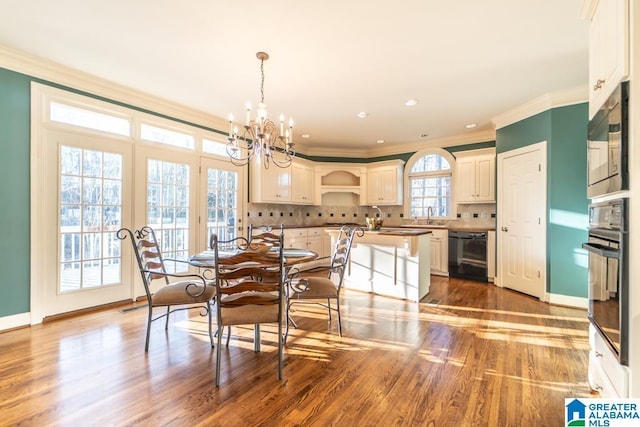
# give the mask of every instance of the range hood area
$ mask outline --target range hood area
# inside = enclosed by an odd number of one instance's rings
[[[331,167],[323,168],[321,167],[316,170],[316,178],[320,183],[317,190],[319,194],[315,195],[321,200],[323,205],[359,206],[361,201],[360,198],[364,193],[363,185],[366,177],[366,167],[361,167],[347,166],[342,169],[337,169],[335,165],[331,165]]]

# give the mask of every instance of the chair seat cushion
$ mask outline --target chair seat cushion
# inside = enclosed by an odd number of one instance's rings
[[[263,323],[277,323],[279,320],[279,304],[274,304],[272,305],[244,305],[236,307],[220,307],[220,313],[219,326],[237,325]]]
[[[214,297],[216,290],[214,286],[206,286],[203,294],[196,298],[193,297],[189,294],[199,294],[202,290],[202,285],[196,286],[191,286],[188,294],[186,289],[188,284],[192,284],[195,282],[186,281],[181,282],[176,282],[159,288],[152,296],[152,306],[173,305],[190,304],[204,302],[211,300]]]
[[[307,288],[302,292],[294,294],[293,298],[299,297],[303,299],[316,298],[338,298],[338,290],[336,284],[331,280],[325,277],[309,277],[304,279],[307,281]]]

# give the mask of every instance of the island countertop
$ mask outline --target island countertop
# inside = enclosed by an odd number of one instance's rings
[[[380,235],[397,236],[417,236],[427,234],[432,234],[432,231],[430,229],[410,228],[403,228],[383,227],[378,230],[372,230],[365,227],[361,227],[364,231],[366,235],[368,233]],[[328,231],[334,231],[339,230],[339,227],[324,227]]]

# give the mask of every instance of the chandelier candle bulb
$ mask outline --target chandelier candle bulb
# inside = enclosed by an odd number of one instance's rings
[[[248,126],[250,122],[251,104],[252,103],[248,102],[246,104],[246,119],[245,126]]]
[[[233,120],[234,118],[232,113],[230,113],[229,116],[229,138],[232,138],[233,136]]]
[[[282,113],[280,116],[280,136],[283,136],[284,132],[284,116]]]

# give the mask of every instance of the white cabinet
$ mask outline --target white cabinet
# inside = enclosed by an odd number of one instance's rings
[[[589,118],[593,118],[600,107],[611,94],[617,85],[629,75],[629,30],[628,17],[629,5],[628,0],[587,0],[583,3],[582,14],[583,18],[590,19],[589,38]]]
[[[431,229],[432,233],[430,241],[430,266],[431,274],[437,275],[448,276],[448,230],[444,229]]]
[[[624,398],[629,397],[629,369],[619,364],[616,357],[609,348],[594,326],[589,324],[589,340],[592,349],[589,358],[589,384],[591,388],[599,392],[601,398]]]
[[[281,168],[271,164],[268,169],[264,167],[260,159],[253,159],[250,163],[250,167],[249,171],[250,177],[250,188],[249,190],[251,203],[291,203],[291,167]]]
[[[285,247],[290,248],[308,249],[315,252],[321,256],[323,256],[323,239],[324,235],[323,228],[319,227],[315,227],[313,228],[291,228],[285,229],[285,236],[284,243]]]
[[[315,173],[313,165],[296,159],[291,166],[291,202],[295,204],[314,204],[315,194]]]
[[[457,203],[490,203],[495,202],[495,149],[492,148],[456,153],[456,179],[455,186],[457,190]]]
[[[367,179],[366,204],[371,205],[403,205],[403,199],[402,185],[403,181],[403,161],[399,160],[385,162],[378,162],[370,164],[367,169]]]

